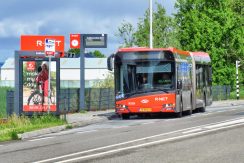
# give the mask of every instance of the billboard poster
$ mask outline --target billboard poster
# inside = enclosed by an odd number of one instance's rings
[[[48,71],[49,67],[48,66],[48,61],[38,60],[30,61],[23,61],[22,64],[23,68],[22,70],[23,96],[23,111],[26,112],[46,112],[48,109],[48,77],[49,79]],[[57,109],[57,88],[56,77],[57,79],[56,61],[52,61],[51,64],[51,82],[50,86],[51,84],[50,111],[54,113]]]

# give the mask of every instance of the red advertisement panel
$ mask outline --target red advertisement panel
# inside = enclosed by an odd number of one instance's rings
[[[21,49],[19,50],[28,51],[45,51],[45,39],[54,39],[55,41],[55,45],[56,51],[63,52],[64,52],[65,43],[64,36],[48,36],[31,35],[22,35],[21,38]]]
[[[48,62],[44,61],[23,61],[23,111],[26,112],[44,112],[48,110],[48,77],[49,79],[48,71],[49,67],[48,66]],[[57,98],[56,95],[57,88],[56,85],[56,61],[52,61],[51,64],[51,86],[50,107],[50,111],[54,112],[57,110],[56,103]]]

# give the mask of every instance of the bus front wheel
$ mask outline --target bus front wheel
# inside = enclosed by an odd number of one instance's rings
[[[180,106],[180,110],[177,114],[177,118],[181,118],[183,113],[183,103],[181,99]]]

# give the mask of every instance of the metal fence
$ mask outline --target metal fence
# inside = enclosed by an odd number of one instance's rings
[[[115,104],[114,97],[114,89],[112,88],[86,88],[85,91],[85,103],[86,108],[79,108],[79,88],[63,88],[60,90],[59,103],[59,109],[61,114],[66,113],[77,112],[81,110],[92,111],[97,111],[102,110],[113,109]],[[5,115],[13,113],[14,107],[14,91],[9,88],[4,88],[0,87],[0,115],[3,110]],[[236,94],[234,88],[232,91],[230,86],[213,86],[212,89],[213,101],[232,99],[236,99]],[[241,97],[244,98],[244,94],[241,93]],[[243,87],[242,86],[240,90],[244,90],[244,85]]]
[[[91,111],[105,110],[114,108],[114,90],[111,88],[86,88],[85,91],[85,103],[86,108],[81,108],[82,110]],[[60,92],[60,112],[75,112],[79,111],[79,89],[74,88],[72,89],[61,89]]]
[[[79,109],[79,89],[75,88],[71,88],[67,89],[62,89],[60,90],[59,103],[59,110],[61,114],[65,113],[69,113],[76,112],[83,110],[88,111],[94,111],[105,110],[114,108],[114,90],[110,88],[86,88],[85,91],[85,98],[86,108],[83,108]],[[13,113],[14,109],[14,91],[12,90],[5,90],[6,94],[3,101],[0,97],[0,101],[7,105],[2,106],[7,109],[6,110],[7,115],[11,115]]]
[[[227,86],[226,85],[222,86],[212,86],[212,91],[213,101],[225,100],[230,99],[231,86]]]

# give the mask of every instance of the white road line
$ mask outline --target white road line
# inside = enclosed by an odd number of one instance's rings
[[[152,138],[163,136],[164,136],[176,133],[181,132],[187,131],[193,129],[206,127],[207,126],[216,124],[217,122],[214,123],[211,123],[203,125],[187,128],[174,131],[166,133],[159,134],[147,137],[142,138],[129,141],[116,144],[114,144],[106,146],[96,148],[84,151],[73,153],[57,157],[52,158],[39,161],[33,163],[42,163],[56,160],[64,158],[86,153],[93,152],[99,150],[105,149],[122,145],[126,145],[127,144],[136,142],[149,139]],[[239,119],[237,117],[236,119],[228,120],[220,122],[218,122],[219,123],[223,123]],[[195,132],[194,134],[196,134]]]
[[[200,128],[196,128],[198,129],[195,129],[183,132],[181,133],[186,134],[196,132],[203,130]]]
[[[114,126],[113,128],[118,129],[131,127],[129,126]]]
[[[129,141],[116,144],[106,146],[92,149],[84,151],[74,153],[61,156],[53,158],[43,160],[35,162],[33,163],[42,163],[51,161],[64,158],[73,156],[81,154],[83,154],[96,151],[99,150],[105,149],[118,146],[127,144],[136,142],[148,139],[157,137],[162,136],[163,136],[176,133],[179,132],[180,132],[194,128],[196,127],[190,127],[192,128],[188,128],[174,131],[166,133],[164,133],[160,134],[147,137],[142,138]]]
[[[0,145],[0,147],[3,146],[5,145]]]
[[[209,126],[204,127],[207,129],[209,129],[216,128],[226,126],[240,123],[244,123],[244,118],[242,119],[240,119],[236,120],[223,123],[213,125]]]
[[[84,131],[76,132],[79,134],[88,133],[98,131],[96,130],[90,130],[88,131]]]
[[[153,145],[167,142],[177,140],[184,138],[196,136],[205,133],[218,130],[232,127],[237,126],[242,124],[236,124],[238,125],[234,125],[220,128],[216,129],[208,130],[200,132],[188,134],[186,135],[178,136],[170,138],[159,140],[151,142],[141,144],[127,147],[111,150],[94,154],[89,155],[85,156],[78,157],[57,162],[58,163],[64,163],[71,162],[83,159],[91,158],[105,155],[109,154],[123,151],[128,150],[134,149],[136,148],[149,146]]]
[[[32,142],[37,141],[49,139],[50,139],[55,137],[45,137],[43,138],[36,139],[28,140],[28,141]]]
[[[145,125],[150,124],[156,123],[154,122],[146,122],[141,124]]]

